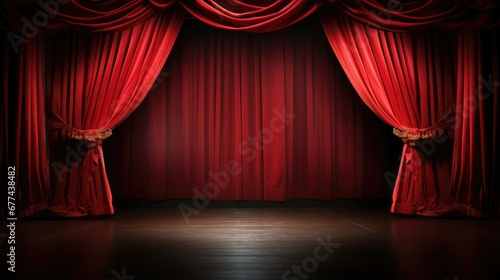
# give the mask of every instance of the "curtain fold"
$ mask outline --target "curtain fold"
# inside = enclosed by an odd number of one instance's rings
[[[305,18],[314,12],[323,5],[323,1],[309,0],[297,0],[257,1],[246,3],[242,1],[230,0],[211,0],[209,1],[197,0],[178,1],[187,11],[198,19],[205,23],[218,28],[255,32],[268,32],[286,27],[295,23]]]
[[[162,11],[174,5],[175,0],[120,0],[100,1],[78,0],[56,0],[52,1],[36,0],[10,1],[12,2],[3,1],[0,5],[0,25],[9,30],[14,32],[18,35],[29,39],[36,35],[39,31],[54,33],[61,32],[70,28],[82,31],[99,32],[107,32],[127,29],[143,22]]]
[[[500,2],[493,0],[449,0],[415,1],[379,0],[360,0],[346,1],[330,0],[332,6],[337,10],[348,16],[352,19],[368,27],[389,31],[400,32],[419,31],[426,30],[431,28],[449,32],[460,32],[480,28],[496,26],[500,24],[500,19],[498,15],[500,12]]]
[[[51,198],[49,183],[48,157],[45,143],[45,120],[43,67],[43,52],[44,36],[39,36],[21,48],[17,55],[8,44],[4,44],[2,50],[2,116],[1,126],[2,182],[7,182],[7,169],[10,165],[15,168],[15,177],[16,189],[14,193],[17,217],[29,216],[42,210],[46,209]],[[7,198],[2,195],[2,205],[7,202]],[[2,212],[6,208],[2,207]]]
[[[40,30],[44,32],[59,32],[67,28],[75,28],[88,31],[98,32],[122,30],[131,27],[148,19],[159,11],[170,7],[176,2],[192,15],[206,23],[219,28],[243,30],[255,32],[266,32],[283,28],[301,20],[314,12],[323,5],[324,1],[310,0],[302,0],[254,1],[250,3],[232,0],[213,0],[209,1],[195,0],[182,1],[166,0],[124,0],[98,1],[80,0],[58,1],[47,1],[27,0],[19,2],[6,3],[0,4],[0,26],[17,32],[21,36],[32,33],[33,29]]]
[[[176,6],[171,9],[157,15],[131,29],[109,33],[88,34],[73,31],[53,37],[47,47],[48,54],[47,71],[47,103],[49,116],[51,156],[51,174],[53,194],[50,210],[62,216],[78,216],[108,214],[113,214],[112,199],[104,164],[102,141],[111,135],[111,130],[126,118],[141,102],[154,82],[172,47],[184,17],[183,9]]]
[[[334,56],[322,31],[320,21],[315,16],[286,29],[265,34],[254,34],[217,30],[197,21],[186,21],[170,57],[147,99],[129,119],[115,131],[115,136],[106,143],[107,158],[112,158],[113,166],[108,165],[110,179],[116,197],[124,199],[136,198],[153,200],[174,199],[190,199],[201,194],[209,200],[254,200],[283,201],[296,198],[317,199],[387,197],[391,191],[384,185],[382,158],[387,151],[385,135],[377,131],[385,128],[384,124],[377,120],[357,96]],[[378,149],[364,150],[367,141]],[[368,135],[382,135],[374,138]]]
[[[450,187],[450,195],[457,208],[471,216],[484,217],[500,217],[500,187],[498,176],[500,154],[498,150],[499,109],[500,63],[498,52],[500,37],[499,28],[491,30],[475,31],[460,34],[458,42],[457,93],[456,117],[457,121],[452,174],[452,181]]]
[[[24,27],[26,32],[18,35],[29,35],[33,31],[29,28],[48,32],[61,31],[67,28],[76,28],[89,31],[115,31],[129,28],[148,19],[159,11],[170,7],[176,2],[181,5],[192,15],[206,23],[219,28],[243,30],[254,32],[265,32],[280,29],[297,22],[308,16],[326,3],[358,22],[368,26],[390,31],[415,31],[433,28],[449,31],[461,31],[500,25],[500,3],[496,0],[447,0],[417,1],[375,0],[354,0],[350,1],[328,0],[276,0],[248,1],[226,0],[115,0],[107,1],[73,0],[55,0],[51,1],[37,0],[24,0],[13,2],[3,1],[0,5],[0,25],[6,29],[21,32]]]
[[[393,133],[402,138],[404,144],[399,171],[396,178],[391,211],[397,213],[428,215],[440,215],[452,211],[446,192],[449,185],[449,177],[451,157],[451,150],[440,151],[442,142],[451,140],[449,131],[453,128],[453,111],[455,87],[452,64],[454,60],[447,47],[454,38],[428,31],[421,33],[393,33],[366,27],[359,23],[354,22],[328,7],[320,12],[323,26],[332,47],[348,77],[364,102],[382,119],[395,128]]]

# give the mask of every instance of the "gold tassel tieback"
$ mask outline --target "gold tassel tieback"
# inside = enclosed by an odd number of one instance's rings
[[[111,136],[112,132],[111,128],[103,131],[95,131],[93,134],[91,130],[89,132],[83,131],[78,131],[74,130],[67,133],[68,137],[78,140],[84,140],[88,142],[87,144],[88,148],[92,148],[96,146],[101,144],[103,140]]]
[[[416,129],[403,129],[395,127],[393,130],[393,134],[397,136],[403,140],[403,142],[408,144],[408,145],[413,147],[417,145],[416,141],[423,139],[433,138],[437,136],[437,131],[434,129],[422,129],[424,130]]]

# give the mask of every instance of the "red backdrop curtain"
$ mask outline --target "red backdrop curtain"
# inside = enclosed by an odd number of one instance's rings
[[[199,192],[211,200],[262,200],[281,201],[294,198],[326,199],[343,198],[386,197],[390,192],[382,176],[387,148],[383,133],[384,127],[358,98],[331,51],[317,18],[312,18],[286,29],[261,35],[217,30],[196,21],[189,21],[185,23],[170,57],[153,90],[136,112],[115,131],[115,135],[106,143],[107,157],[113,163],[108,165],[113,191],[118,198],[138,198],[154,200],[173,198],[193,198]],[[231,163],[242,169],[230,175]],[[214,185],[219,186],[219,193],[213,195]]]
[[[1,127],[0,132],[2,138],[0,151],[2,155],[1,159],[2,181],[7,186],[7,180],[6,176],[8,166],[13,166],[16,170],[16,203],[19,217],[27,216],[46,208],[50,199],[49,178],[49,170],[47,164],[47,152],[45,144],[45,114],[43,89],[44,83],[42,74],[43,64],[43,51],[42,47],[43,37],[37,37],[21,48],[17,55],[6,41],[2,48],[2,68],[1,75],[2,99]],[[2,206],[6,204],[7,200],[2,191]],[[3,212],[7,207],[2,207]]]
[[[498,145],[499,141],[500,101],[498,97],[500,89],[500,61],[498,52],[499,48],[500,28],[491,30],[471,31],[459,35],[458,50],[456,122],[455,141],[452,178],[450,196],[458,209],[472,216],[487,217],[500,217],[500,185],[498,173],[500,167],[498,161],[500,157]]]
[[[50,116],[51,160],[53,200],[50,209],[55,213],[66,216],[76,216],[106,214],[113,213],[112,199],[105,170],[101,142],[110,135],[112,129],[127,117],[139,104],[146,95],[161,69],[173,45],[184,16],[183,9],[176,8],[160,14],[127,30],[108,33],[91,34],[71,32],[51,38],[48,45],[47,78],[47,103]]]
[[[446,192],[449,188],[451,152],[441,152],[438,144],[450,138],[447,130],[453,127],[453,121],[449,114],[453,111],[455,87],[453,72],[453,56],[448,43],[452,38],[431,32],[415,33],[394,33],[370,28],[350,20],[328,7],[320,12],[323,26],[331,45],[341,64],[359,95],[372,110],[381,118],[396,129],[394,133],[401,137],[405,143],[400,167],[394,188],[392,212],[411,214],[432,215],[439,215],[451,210]]]

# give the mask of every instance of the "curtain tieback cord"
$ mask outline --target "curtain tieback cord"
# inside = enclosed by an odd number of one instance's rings
[[[393,130],[393,134],[401,138],[403,142],[411,147],[416,147],[419,141],[426,139],[434,139],[437,137],[443,137],[447,130],[453,129],[455,125],[455,112],[456,111],[452,110],[447,114],[439,121],[430,127],[420,129],[416,128],[394,127]]]
[[[87,142],[87,148],[93,148],[97,146],[102,144],[102,140],[106,139],[112,135],[112,129],[91,129],[83,130],[74,128],[59,117],[52,113],[50,115],[50,122],[51,126],[58,129],[62,129],[66,131],[69,138],[77,140],[83,140]]]

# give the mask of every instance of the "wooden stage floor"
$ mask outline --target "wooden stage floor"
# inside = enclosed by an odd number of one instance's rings
[[[115,215],[100,218],[59,220],[47,219],[18,220],[16,227],[16,276],[0,279],[88,279],[125,280],[176,279],[357,279],[500,279],[500,220],[410,217],[392,215],[386,207],[298,207],[286,205],[281,207],[209,207],[192,216],[188,225],[177,207],[155,208],[119,208]],[[5,238],[1,244],[3,261],[6,257]]]

